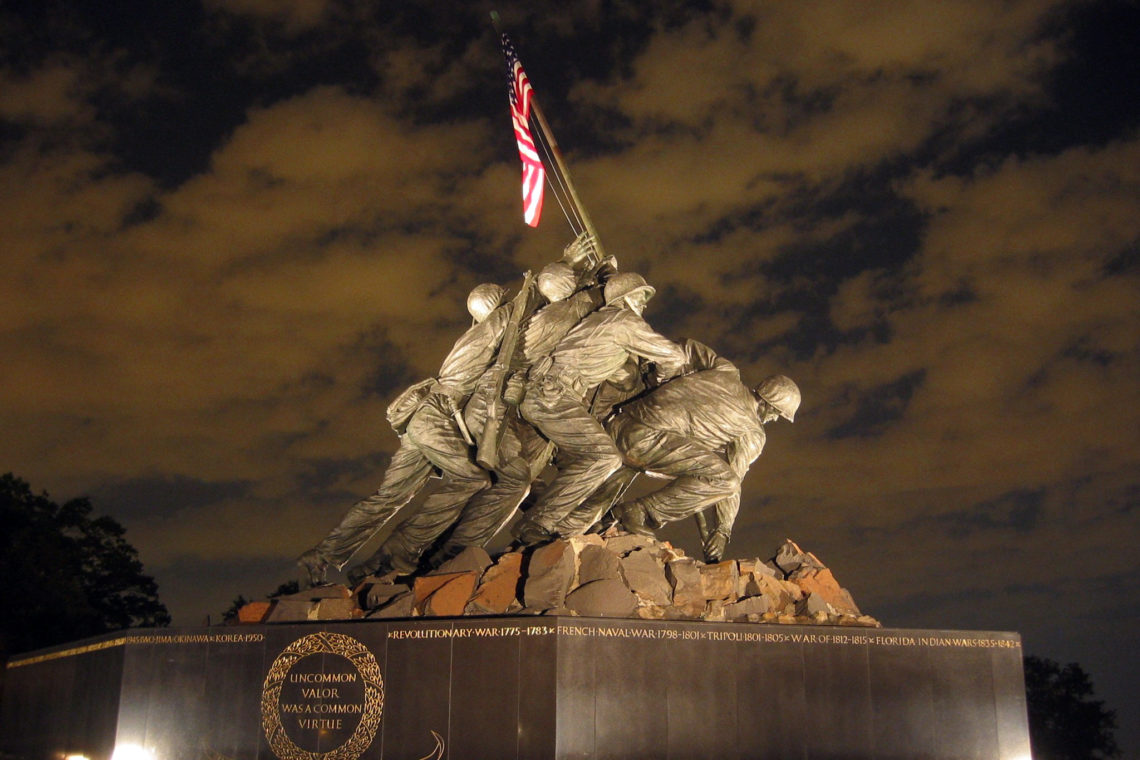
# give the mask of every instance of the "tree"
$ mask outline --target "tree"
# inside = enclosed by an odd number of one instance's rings
[[[87,498],[74,499],[59,505],[50,500],[47,494],[34,495],[27,483],[9,473],[0,477],[0,524],[4,529],[0,542],[0,649],[0,654],[10,654],[130,627],[169,625],[170,615],[158,598],[155,580],[144,573],[135,548],[124,539],[125,528],[109,516],[92,517],[92,505]]]
[[[1094,760],[1117,757],[1120,753],[1113,733],[1116,727],[1115,712],[1105,709],[1103,701],[1093,699],[1094,691],[1090,676],[1075,662],[1062,667],[1055,661],[1028,655],[1025,659],[1025,672],[1030,736],[1034,757],[1040,760]]]

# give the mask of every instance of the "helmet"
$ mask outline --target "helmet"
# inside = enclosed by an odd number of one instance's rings
[[[537,280],[539,290],[548,301],[553,302],[564,300],[574,293],[577,286],[577,279],[573,269],[565,263],[556,262],[549,264],[540,271]]]
[[[497,284],[489,283],[477,285],[470,293],[467,300],[467,309],[476,322],[481,322],[502,303],[506,293],[505,289]]]
[[[794,422],[794,416],[801,402],[801,395],[798,387],[791,379],[783,375],[773,375],[763,380],[755,389],[755,393],[774,408],[779,414],[790,422]]]
[[[604,287],[604,297],[607,305],[615,303],[628,296],[638,292],[644,292],[648,301],[656,292],[652,286],[648,285],[643,277],[635,273],[619,273],[609,278]]]

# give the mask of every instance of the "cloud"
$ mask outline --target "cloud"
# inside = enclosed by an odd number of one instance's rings
[[[85,89],[85,76],[81,66],[74,60],[59,59],[24,75],[17,74],[11,70],[0,72],[0,118],[28,125],[44,126],[66,123],[86,122],[92,118],[92,111],[80,97]]]
[[[2,209],[6,250],[21,252],[4,285],[6,372],[7,423],[39,432],[18,444],[41,452],[41,468],[138,476],[153,472],[215,479],[287,477],[283,464],[257,464],[261,448],[297,447],[296,457],[336,457],[360,450],[359,440],[391,447],[375,430],[385,401],[374,389],[388,389],[376,364],[397,379],[430,374],[466,321],[461,299],[474,280],[457,281],[451,255],[470,243],[445,226],[450,198],[464,204],[465,186],[480,168],[479,129],[464,124],[408,128],[371,101],[331,88],[322,88],[258,110],[214,154],[210,171],[163,193],[143,176],[115,171],[112,157],[68,146],[44,152],[29,142],[6,163],[0,176],[7,200]],[[47,414],[67,427],[72,446],[53,447],[61,431],[33,424]],[[218,450],[218,438],[232,438],[236,450]],[[136,211],[144,203],[154,210],[139,220]]]
[[[205,4],[210,10],[249,18],[264,23],[271,23],[278,26],[283,33],[290,36],[295,36],[318,27],[325,21],[331,10],[337,4],[329,0],[227,0],[223,3],[219,0],[207,0]]]

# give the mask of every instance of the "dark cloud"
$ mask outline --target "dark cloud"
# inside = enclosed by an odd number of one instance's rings
[[[149,515],[174,513],[186,510],[192,511],[225,500],[239,499],[248,495],[252,484],[246,481],[213,482],[184,476],[155,476],[104,482],[91,492],[90,497],[94,503],[129,522],[136,520],[146,520]]]
[[[352,347],[352,353],[366,358],[366,362],[372,365],[373,369],[362,378],[361,393],[367,396],[374,396],[384,399],[392,398],[396,393],[417,380],[413,369],[407,362],[407,356],[399,347],[389,339],[387,330],[382,326],[377,326],[362,334]]]
[[[961,538],[966,537],[977,531],[1010,530],[1020,533],[1024,533],[1034,530],[1038,525],[1042,515],[1044,498],[1043,490],[1032,491],[1019,489],[1001,495],[992,499],[963,510],[942,515],[938,521],[946,527],[950,535]]]
[[[1104,275],[1111,276],[1125,274],[1135,274],[1140,271],[1140,241],[1134,241],[1109,259],[1104,266]]]
[[[854,406],[854,410],[848,419],[827,431],[830,437],[838,439],[850,437],[868,438],[882,434],[887,427],[902,418],[911,399],[924,380],[925,371],[918,370],[886,383],[864,390],[851,389],[840,403],[846,410]]]
[[[314,459],[301,462],[295,474],[299,491],[306,494],[320,494],[326,498],[333,497],[349,505],[362,494],[354,493],[345,486],[346,483],[357,482],[371,478],[376,479],[378,473],[382,473],[386,467],[390,457],[387,453],[382,452],[350,459]],[[376,438],[381,440],[383,431],[378,430]]]

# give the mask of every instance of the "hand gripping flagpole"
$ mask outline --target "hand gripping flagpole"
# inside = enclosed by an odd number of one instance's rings
[[[536,98],[531,93],[530,102],[530,112],[555,163],[555,168],[567,193],[567,201],[571,206],[573,212],[592,241],[592,248],[597,257],[596,262],[604,261],[605,253],[591,219],[580,199],[572,182],[561,152],[542,110],[539,106]],[[501,29],[499,13],[491,11],[491,18],[495,29],[501,41],[507,38]],[[567,213],[567,217],[573,227],[573,222]],[[551,189],[557,192],[552,182]]]

